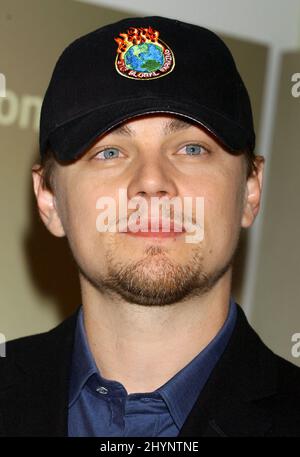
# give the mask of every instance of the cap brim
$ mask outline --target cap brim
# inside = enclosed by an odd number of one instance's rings
[[[62,161],[74,160],[86,151],[99,136],[107,132],[119,124],[124,121],[142,114],[159,113],[167,113],[186,117],[190,120],[199,123],[215,136],[225,147],[234,153],[244,150],[248,146],[255,141],[247,136],[247,132],[239,125],[225,116],[206,107],[198,104],[185,103],[181,101],[172,100],[160,98],[146,98],[137,100],[121,101],[116,103],[96,108],[90,112],[81,115],[63,124],[52,131],[45,142],[39,146],[43,155],[49,146],[55,152],[58,159]]]

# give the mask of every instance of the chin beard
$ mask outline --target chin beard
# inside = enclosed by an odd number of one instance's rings
[[[105,292],[113,297],[121,297],[124,301],[135,304],[149,306],[160,306],[173,304],[179,302],[183,302],[191,297],[200,296],[208,292],[227,271],[231,265],[232,257],[224,266],[213,273],[209,274],[203,269],[203,259],[202,255],[199,251],[195,251],[188,265],[184,265],[176,264],[166,255],[163,247],[159,246],[150,246],[146,251],[146,256],[136,262],[128,263],[125,265],[119,262],[109,253],[106,256],[108,268],[108,274],[104,277],[91,277],[80,269],[81,274],[99,291]]]

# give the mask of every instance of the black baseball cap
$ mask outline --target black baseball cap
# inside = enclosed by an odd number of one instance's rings
[[[64,161],[76,159],[101,135],[126,120],[142,114],[157,113],[170,113],[182,116],[203,126],[210,132],[229,150],[234,153],[248,149],[253,150],[255,146],[255,136],[250,99],[246,88],[237,69],[231,53],[223,41],[213,32],[203,27],[168,18],[157,16],[127,18],[102,27],[75,40],[63,51],[56,64],[42,104],[40,123],[40,153],[42,157],[49,147],[54,151],[58,159]]]

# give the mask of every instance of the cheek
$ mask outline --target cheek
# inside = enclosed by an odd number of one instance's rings
[[[202,194],[204,197],[204,213],[205,231],[204,236],[208,243],[211,244],[225,247],[231,245],[235,240],[240,230],[241,212],[242,208],[241,201],[241,183],[235,177],[228,175],[218,175],[215,179],[206,181]]]
[[[65,194],[63,204],[63,224],[66,230],[67,237],[71,243],[78,245],[87,246],[92,243],[95,238],[98,234],[96,226],[96,222],[99,211],[96,207],[96,202],[100,196],[104,195],[104,191],[92,182],[88,181],[86,182],[82,182],[76,185],[70,186]]]

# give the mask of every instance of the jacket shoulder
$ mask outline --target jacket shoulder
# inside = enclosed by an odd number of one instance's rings
[[[5,357],[0,357],[0,386],[9,381],[14,376],[19,376],[22,372],[32,368],[42,366],[38,364],[46,359],[49,362],[55,358],[60,345],[64,345],[67,340],[72,340],[74,332],[79,308],[77,311],[54,328],[48,331],[28,336],[18,338],[11,340],[6,343],[6,352]]]
[[[295,391],[294,390],[300,394],[300,367],[287,360],[283,358],[278,355],[274,354],[278,368],[278,373],[279,385],[281,388],[283,390]]]
[[[271,429],[269,431],[268,436],[296,437],[300,437],[300,368],[292,363],[275,354],[274,355],[275,360],[277,367],[277,391],[275,395],[265,399],[265,400],[260,403],[269,411],[273,418]]]

